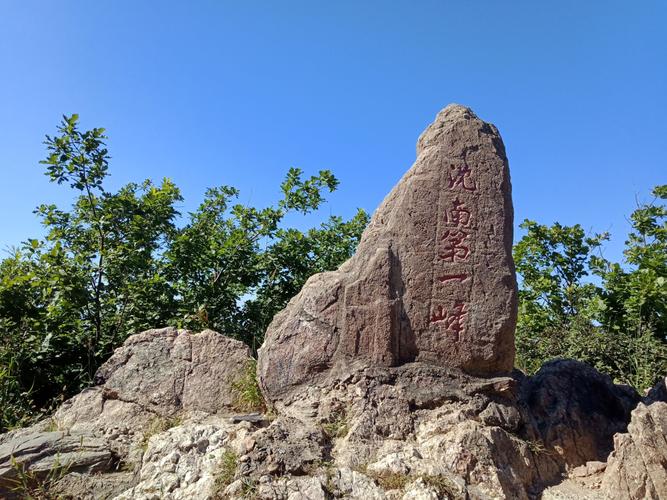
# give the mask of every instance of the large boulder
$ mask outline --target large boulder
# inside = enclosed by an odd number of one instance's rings
[[[641,399],[636,391],[628,386],[614,384],[610,377],[581,362],[573,360],[555,360],[545,364],[534,376],[527,379],[522,386],[521,399],[531,420],[530,425],[536,432],[535,438],[551,453],[569,467],[575,467],[590,461],[604,461],[613,448],[615,433],[626,431],[632,412]]]
[[[27,429],[20,429],[0,436],[0,498],[21,497],[14,491],[21,476],[33,482],[58,482],[62,495],[78,498],[107,498],[133,486],[137,479],[131,471],[146,461],[145,452],[152,436],[163,434],[191,418],[201,419],[216,415],[222,416],[234,413],[237,394],[234,383],[246,374],[251,358],[249,348],[244,344],[209,330],[198,333],[170,328],[146,331],[129,337],[99,369],[95,378],[96,384],[62,404],[53,416]],[[96,473],[103,473],[104,481]]]
[[[475,375],[494,375],[512,371],[514,359],[514,331],[517,313],[515,272],[511,254],[513,219],[509,171],[503,143],[496,128],[478,118],[469,108],[452,104],[441,111],[418,140],[417,160],[377,210],[363,235],[356,254],[337,271],[319,274],[309,279],[302,290],[271,323],[259,355],[260,384],[266,397],[274,402],[303,385],[325,379],[328,375],[346,373],[350,363],[375,366],[396,366],[416,361],[456,368]]]
[[[617,434],[614,439],[614,450],[609,457],[601,488],[604,498],[613,499],[667,499],[667,402],[656,402],[647,406],[641,402],[632,413],[632,418],[626,433]]]
[[[96,373],[96,383],[103,388],[106,399],[116,399],[137,404],[153,412],[166,416],[182,410],[212,413],[231,409],[236,396],[231,385],[244,371],[251,358],[249,348],[243,343],[210,330],[194,333],[173,328],[146,331],[130,337]]]

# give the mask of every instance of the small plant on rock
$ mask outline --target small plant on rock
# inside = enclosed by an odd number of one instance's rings
[[[349,430],[349,426],[346,414],[342,413],[337,413],[339,414],[334,415],[331,421],[327,422],[322,425],[322,429],[323,431],[329,439],[334,439],[344,437],[348,434]]]
[[[388,471],[376,472],[371,472],[367,470],[366,474],[376,482],[380,487],[386,491],[393,490],[403,490],[408,483],[410,482],[411,478],[409,475],[405,474]]]
[[[250,500],[254,500],[257,496],[257,483],[254,479],[250,478],[242,478],[242,493],[243,497]]]
[[[30,500],[58,500],[60,496],[52,492],[53,486],[69,472],[69,466],[61,464],[58,455],[55,459],[53,467],[47,473],[38,473],[27,468],[25,464],[20,463],[11,456],[11,465],[16,474],[16,478],[11,481],[16,485],[11,489],[20,498]]]
[[[251,412],[253,411],[262,412],[266,410],[266,406],[258,384],[257,375],[257,360],[251,359],[247,364],[242,375],[237,380],[232,383],[232,388],[235,394],[234,406],[237,411],[244,412]]]
[[[457,486],[450,478],[440,475],[423,475],[419,477],[425,484],[435,490],[439,498],[459,498],[460,493],[458,493],[459,488]]]
[[[550,454],[551,452],[545,447],[543,443],[537,440],[530,440],[526,441],[528,447],[531,452],[535,454]]]
[[[238,463],[238,456],[233,450],[226,449],[222,455],[217,474],[214,487],[213,498],[223,498],[222,494],[226,487],[230,485],[234,481],[236,470]]]

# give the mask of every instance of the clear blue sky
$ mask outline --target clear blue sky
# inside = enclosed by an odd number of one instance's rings
[[[635,206],[635,196],[646,199],[651,186],[667,181],[667,1],[533,1],[280,1],[62,1],[0,0],[0,248],[42,233],[32,210],[41,202],[67,203],[68,190],[49,184],[37,162],[44,157],[43,135],[54,132],[61,114],[80,113],[83,127],[104,126],[110,136],[112,185],[167,176],[181,187],[186,198],[181,210],[194,209],[206,187],[228,183],[242,189],[242,201],[264,206],[278,197],[278,184],[289,166],[299,166],[309,173],[328,167],[341,179],[341,186],[324,211],[350,216],[358,206],[372,211],[413,162],[416,138],[440,109],[452,101],[471,106],[480,117],[496,124],[504,137],[511,165],[516,221],[529,218],[542,222],[582,223],[587,229],[612,232],[615,237],[607,255],[618,259],[627,227],[626,217]]]

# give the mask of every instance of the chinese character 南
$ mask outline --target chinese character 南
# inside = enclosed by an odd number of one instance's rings
[[[471,213],[467,208],[464,202],[461,202],[457,196],[453,203],[453,207],[445,212],[444,217],[445,225],[449,227],[459,227],[466,228],[470,227],[471,219]]]

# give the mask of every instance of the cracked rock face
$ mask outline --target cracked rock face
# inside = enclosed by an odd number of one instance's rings
[[[609,457],[600,489],[606,497],[612,499],[635,498],[667,498],[667,391],[665,391],[667,379],[663,379],[652,390],[646,399],[633,410],[631,420],[626,432],[614,435],[614,450]]]
[[[109,496],[130,486],[136,481],[133,475],[120,470],[141,463],[148,434],[160,432],[190,416],[232,412],[235,395],[232,385],[246,370],[247,363],[251,360],[249,348],[244,344],[209,330],[197,334],[172,328],[147,331],[131,336],[96,373],[96,386],[85,390],[61,405],[54,415],[30,428],[17,430],[0,436],[0,498],[14,498],[12,491],[19,467],[37,476],[46,474],[56,466],[69,472],[67,479],[79,498],[99,498],[91,492],[106,490]],[[115,472],[103,486],[93,480],[93,472]]]
[[[271,401],[279,400],[302,384],[317,382],[332,374],[345,372],[350,363],[381,366],[396,366],[415,361],[458,368],[472,374],[489,375],[512,371],[514,358],[514,331],[517,313],[515,272],[511,254],[513,214],[509,170],[502,139],[494,126],[479,119],[469,108],[451,104],[441,112],[418,140],[417,160],[376,211],[361,240],[356,254],[337,271],[315,275],[271,324],[259,356],[259,373],[264,394]]]
[[[232,406],[234,397],[229,381],[242,372],[250,358],[250,349],[241,342],[208,330],[195,334],[171,328],[149,330],[130,337],[96,373],[96,383],[102,385],[105,399],[114,399],[137,404],[154,413],[165,416],[180,410],[197,410],[212,413]]]

